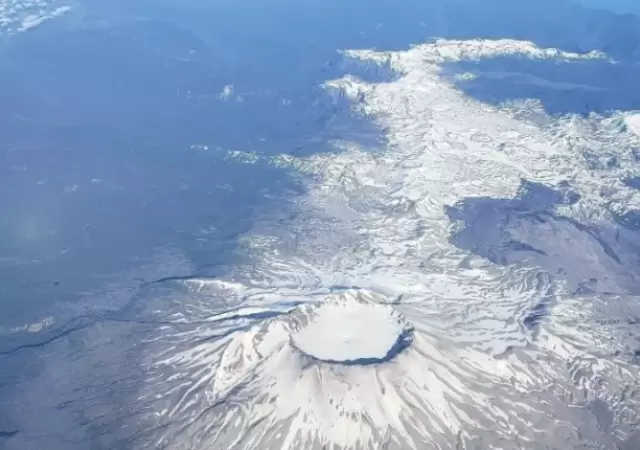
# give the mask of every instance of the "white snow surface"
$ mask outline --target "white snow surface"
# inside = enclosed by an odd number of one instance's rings
[[[403,319],[391,306],[350,300],[345,301],[329,302],[323,303],[309,311],[310,315],[308,323],[302,326],[300,330],[292,334],[292,344],[305,354],[320,360],[339,363],[354,362],[361,360],[368,360],[372,362],[382,362],[393,350],[398,343],[409,330]]]
[[[440,41],[397,52],[347,51],[345,55],[366,65],[386,64],[399,74],[392,81],[372,83],[350,76],[326,84],[337,100],[350,99],[355,113],[369,116],[386,134],[382,148],[365,148],[354,142],[334,142],[341,151],[301,158],[282,155],[271,162],[298,170],[310,184],[292,214],[261,221],[243,240],[252,262],[234,269],[225,279],[183,281],[193,300],[186,309],[172,312],[172,320],[203,316],[194,331],[161,328],[156,342],[149,343],[148,388],[136,401],[148,414],[149,448],[272,449],[488,449],[609,448],[632,441],[640,426],[640,367],[630,355],[639,337],[628,318],[640,316],[635,251],[640,245],[637,236],[616,225],[615,218],[640,207],[638,192],[619,180],[640,174],[634,151],[640,143],[628,122],[633,113],[616,113],[607,117],[547,116],[535,100],[492,106],[473,99],[441,76],[442,62],[510,54],[567,61],[587,58],[610,64],[605,55],[567,53],[517,41]],[[358,359],[379,358],[402,329],[411,329],[412,342],[393,358],[374,364],[359,364]],[[526,203],[532,183],[546,187],[568,201]],[[263,157],[238,153],[230,156],[250,164]],[[160,299],[147,305],[154,312],[170,308]],[[529,245],[500,254],[510,241]]]
[[[46,21],[63,15],[71,10],[71,5],[63,3],[57,0],[0,0],[0,32],[12,34],[23,32],[35,27]]]
[[[625,122],[630,131],[634,133],[640,137],[640,114],[634,114],[626,117],[625,118]]]

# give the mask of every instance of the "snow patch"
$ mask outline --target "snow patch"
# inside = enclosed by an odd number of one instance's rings
[[[0,0],[0,33],[5,32],[9,34],[13,34],[27,31],[40,25],[46,21],[65,15],[71,10],[71,6],[66,4],[60,5],[60,2],[55,0]]]
[[[219,95],[219,99],[223,100],[227,100],[233,96],[234,92],[234,88],[233,84],[226,84]]]
[[[625,116],[624,121],[629,130],[630,131],[640,137],[640,114],[635,114],[633,115]]]

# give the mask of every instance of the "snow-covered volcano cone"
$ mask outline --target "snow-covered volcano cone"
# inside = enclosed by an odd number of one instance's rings
[[[323,300],[309,302],[245,328],[234,325],[234,333],[214,341],[205,341],[186,352],[175,353],[157,365],[182,373],[181,378],[198,380],[165,415],[180,418],[181,426],[169,426],[160,441],[177,449],[197,448],[226,449],[272,449],[359,448],[414,449],[455,448],[456,443],[481,442],[482,436],[493,433],[508,436],[518,435],[521,442],[532,438],[534,431],[527,431],[529,416],[544,417],[552,410],[557,415],[571,414],[550,393],[540,392],[538,398],[545,398],[533,409],[530,405],[519,407],[519,400],[531,386],[529,377],[522,377],[522,363],[516,359],[505,363],[431,334],[424,322],[409,323],[406,317],[417,318],[411,306],[390,304],[385,296],[364,290],[348,290],[341,293],[326,295]],[[241,321],[243,312],[237,311],[233,317],[226,315],[222,320]],[[521,415],[504,419],[515,410]]]

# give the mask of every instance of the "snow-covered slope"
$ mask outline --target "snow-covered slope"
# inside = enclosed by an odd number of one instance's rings
[[[196,331],[178,333],[171,327],[159,329],[158,353],[148,357],[149,384],[138,400],[148,411],[149,447],[231,449],[474,449],[615,448],[617,444],[633,446],[640,426],[640,368],[634,355],[640,336],[632,318],[639,317],[637,256],[640,239],[635,231],[620,224],[619,218],[640,207],[638,192],[621,180],[638,173],[635,150],[640,144],[631,113],[615,113],[609,117],[549,117],[535,100],[494,106],[474,100],[440,75],[442,62],[504,55],[567,61],[595,58],[612,65],[602,53],[578,54],[538,48],[527,41],[438,41],[400,52],[348,51],[345,55],[364,64],[388,64],[399,76],[377,85],[350,76],[330,83],[325,88],[353,102],[354,113],[367,115],[385,131],[385,148],[365,149],[352,142],[337,143],[344,151],[301,159],[282,156],[272,162],[290,166],[309,176],[309,190],[292,215],[263,222],[244,239],[253,261],[223,280],[197,279],[180,281],[196,299],[188,314],[204,317]]]

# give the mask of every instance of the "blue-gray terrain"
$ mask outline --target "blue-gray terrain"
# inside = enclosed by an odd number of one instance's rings
[[[640,77],[640,10],[633,2],[465,0],[336,1],[172,0],[0,0],[0,446],[7,449],[487,449],[640,449]]]

